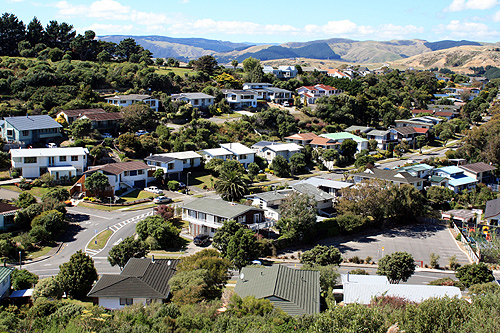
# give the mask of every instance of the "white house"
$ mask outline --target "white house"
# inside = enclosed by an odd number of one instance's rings
[[[14,217],[16,213],[20,208],[10,204],[3,202],[0,201],[0,230],[4,230],[15,224],[14,221]]]
[[[183,161],[178,159],[160,154],[155,154],[157,155],[152,155],[145,158],[146,164],[156,169],[162,169],[164,174],[164,179],[175,179],[180,180],[181,175],[183,170],[184,170],[183,165]]]
[[[244,83],[243,86],[243,90],[254,89],[262,89],[274,86],[270,83]]]
[[[225,144],[220,144],[221,147],[229,151],[234,155],[233,159],[235,159],[241,163],[245,168],[246,169],[250,163],[253,163],[255,159],[255,151],[240,143],[223,143]]]
[[[348,140],[354,140],[357,144],[357,151],[359,152],[365,149],[368,149],[368,140],[350,133],[344,132],[336,132],[338,133],[334,133],[322,134],[321,137],[323,137],[334,140],[334,142],[342,143],[343,141]]]
[[[364,171],[359,173],[353,174],[354,179],[355,183],[360,183],[366,180],[371,179],[377,179],[387,181],[399,186],[402,184],[406,184],[413,185],[416,189],[421,190],[423,189],[423,179],[413,176],[409,173],[404,171],[390,170],[381,169],[375,168],[368,168]]]
[[[479,181],[474,178],[470,177],[466,175],[464,170],[459,167],[453,166],[438,168],[434,170],[434,175],[447,178],[449,179],[448,184],[448,188],[452,189],[456,193],[460,193],[465,190],[465,191],[469,191],[476,187],[477,182]]]
[[[199,167],[201,164],[202,156],[199,154],[193,151],[184,151],[182,152],[167,153],[159,154],[157,155],[169,157],[182,161],[183,165],[183,169],[187,169]]]
[[[247,200],[251,200],[253,206],[258,207],[264,210],[264,214],[265,218],[275,221],[279,221],[279,206],[284,199],[293,191],[289,189],[284,190],[279,190],[257,193],[245,196]]]
[[[127,95],[116,95],[113,97],[106,98],[106,103],[112,104],[117,106],[124,107],[131,105],[138,102],[143,102],[149,105],[153,111],[158,111],[159,105],[159,100],[151,97],[150,95],[132,94]]]
[[[145,258],[131,258],[119,274],[103,274],[90,291],[87,296],[93,298],[96,304],[105,308],[114,310],[123,308],[125,306],[137,304],[148,305],[152,303],[165,303],[170,295],[169,279],[177,273],[176,267],[179,261],[178,259],[155,259],[153,255],[153,259]]]
[[[221,148],[214,148],[206,149],[199,152],[204,156],[206,163],[207,163],[214,158],[220,159],[224,161],[233,159],[233,153],[224,148],[220,147]]]
[[[111,187],[112,187],[114,192],[121,189],[125,189],[137,188],[141,189],[147,186],[149,182],[154,180],[152,173],[153,168],[141,161],[128,161],[130,162],[113,163],[94,167],[85,172],[86,176],[96,172],[100,172],[107,176]]]
[[[191,105],[195,108],[199,108],[201,109],[208,108],[209,106],[214,104],[215,97],[212,96],[204,93],[200,93],[196,92],[198,93],[187,93],[175,94],[171,95],[172,100],[175,101],[183,101]]]
[[[257,103],[258,95],[255,91],[249,89],[247,90],[222,90],[224,97],[232,108],[253,107],[257,107]]]
[[[272,163],[273,159],[277,156],[283,156],[288,162],[292,155],[296,153],[300,153],[303,147],[294,143],[276,143],[257,148],[256,150],[256,154],[261,157],[265,159],[268,163]],[[256,147],[257,147],[255,144],[252,148]]]
[[[317,84],[314,86],[303,86],[296,89],[297,93],[301,96],[301,99],[303,103],[307,102],[309,104],[315,104],[316,100],[321,97],[326,97],[334,95],[338,95],[343,92],[339,89],[326,85],[321,84]]]
[[[86,170],[87,166],[89,152],[87,148],[77,147],[66,147],[62,148],[44,148],[22,149],[10,149],[12,167],[21,169],[22,178],[36,178],[47,172],[58,180],[58,179],[80,175]]]

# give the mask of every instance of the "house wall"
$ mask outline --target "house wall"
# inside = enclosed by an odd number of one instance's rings
[[[0,284],[0,298],[2,298],[5,296],[9,296],[5,294],[9,291],[11,285],[10,274],[8,276],[4,278],[2,282]]]
[[[26,157],[17,157],[11,159],[11,163],[13,168],[21,168],[22,172],[22,176],[25,178],[36,178],[41,176],[40,168],[54,167],[61,166],[74,166],[77,170],[77,175],[81,174],[86,170],[87,164],[88,159],[86,155],[69,155],[54,156],[53,159],[48,157],[36,157],[36,163],[24,163]],[[72,161],[72,156],[78,156],[78,161]],[[66,156],[66,161],[61,161],[61,156]]]
[[[487,218],[487,224],[490,225],[499,225],[500,215],[499,213],[498,215]]]
[[[182,161],[183,165],[183,169],[190,168],[195,168],[200,166],[201,162],[201,157],[196,157],[198,158],[183,159]]]

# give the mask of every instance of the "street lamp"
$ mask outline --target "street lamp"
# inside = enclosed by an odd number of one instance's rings
[[[110,201],[110,205],[109,206],[111,211],[112,197],[109,197]]]
[[[189,183],[189,176],[191,173],[192,172],[188,172],[187,175],[187,180],[186,184],[187,194],[189,194],[189,187],[188,189]]]
[[[19,251],[19,261],[20,271],[22,267],[22,260],[21,251]]]

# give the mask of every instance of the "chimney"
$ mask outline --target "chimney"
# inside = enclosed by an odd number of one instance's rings
[[[154,256],[153,254],[152,257],[152,261],[150,262],[155,263]]]

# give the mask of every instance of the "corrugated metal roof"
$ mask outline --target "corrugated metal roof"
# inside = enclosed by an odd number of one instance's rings
[[[303,184],[303,183],[312,185],[316,187],[322,186],[336,189],[340,189],[353,186],[355,184],[345,182],[328,179],[317,177],[311,177],[300,181],[296,184]]]
[[[62,128],[63,126],[54,120],[54,119],[47,115],[38,115],[34,116],[30,116],[10,117],[3,119],[10,124],[19,131],[30,130],[50,129],[57,128]]]
[[[235,143],[228,143],[220,144],[221,147],[226,149],[234,153],[239,155],[244,154],[251,154],[255,153],[253,150],[242,144],[237,142],[233,142]]]
[[[145,158],[146,161],[151,161],[155,162],[168,163],[174,160],[176,160],[172,157],[159,155],[152,155]]]
[[[488,218],[499,215],[500,213],[500,198],[498,198],[496,199],[487,201],[485,211],[484,217],[487,218]]]
[[[291,188],[300,193],[303,194],[311,196],[318,202],[320,202],[326,200],[330,200],[334,198],[331,194],[327,193],[326,192],[319,189],[317,187],[307,183],[296,183],[298,184],[291,185]]]
[[[183,151],[183,152],[163,153],[158,155],[162,156],[166,156],[181,160],[186,159],[197,158],[201,158],[202,156],[194,151]]]
[[[367,169],[363,172],[354,174],[353,176],[357,176],[363,178],[368,178],[386,180],[391,182],[406,183],[410,183],[421,182],[422,180],[421,178],[415,177],[411,175],[407,172],[403,171],[385,170],[376,168],[370,168],[372,169]]]
[[[0,200],[0,214],[16,211],[20,209],[22,209],[18,207],[4,202],[2,202]]]
[[[389,282],[386,276],[374,275],[363,275],[351,274],[347,273],[349,274],[341,274],[341,281],[343,285],[350,283],[361,284],[378,284],[385,285],[389,284]]]
[[[483,172],[492,171],[496,170],[497,168],[493,166],[483,162],[478,162],[476,163],[461,165],[460,168],[475,173],[479,173]]]
[[[0,266],[0,283],[11,274],[14,269],[14,268],[2,266]]]
[[[453,186],[457,186],[469,184],[473,184],[478,182],[476,179],[465,175],[457,175],[450,178],[449,183],[449,185]]]
[[[270,267],[244,267],[241,272],[244,276],[244,280],[238,279],[236,284],[235,291],[240,297],[253,296],[257,298],[267,298],[277,307],[279,307],[290,315],[298,315],[319,313],[320,307],[320,296],[319,271],[299,270],[287,267],[283,265],[274,265]]]
[[[171,95],[172,99],[178,99],[182,98],[193,99],[214,99],[215,97],[204,93],[198,92],[194,92],[196,93],[187,93],[173,94]]]
[[[347,132],[336,132],[338,133],[333,133],[323,134],[320,136],[336,140],[340,140],[351,139],[357,142],[365,142],[369,141],[365,139]]]
[[[201,198],[185,204],[181,207],[188,209],[209,214],[229,219],[232,219],[248,211],[253,210],[262,211],[264,210],[251,206],[243,205],[235,203],[232,203],[218,199]]]
[[[86,173],[94,172],[98,170],[106,172],[113,174],[118,175],[125,171],[140,170],[148,169],[151,167],[141,161],[131,161],[127,162],[113,163],[103,165],[90,169]]]
[[[365,132],[365,133],[370,131],[371,130],[375,129],[370,127],[365,126],[361,126],[353,125],[345,129],[345,132],[351,132],[356,131]]]

